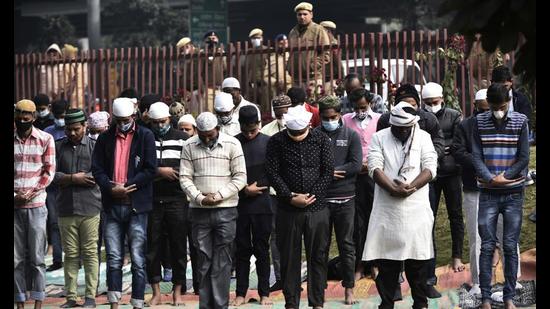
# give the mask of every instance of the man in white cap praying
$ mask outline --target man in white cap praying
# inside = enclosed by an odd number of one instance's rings
[[[367,155],[369,174],[375,181],[374,203],[368,226],[368,232],[362,259],[367,261],[378,260],[379,273],[376,279],[376,285],[382,301],[379,308],[393,308],[394,298],[402,263],[404,262],[406,276],[412,291],[413,308],[427,308],[425,264],[435,255],[432,240],[432,229],[434,222],[434,217],[430,206],[428,182],[436,176],[437,164],[437,155],[429,134],[419,128],[415,107],[405,102],[400,102],[390,113],[390,128],[386,128],[374,134]]]
[[[227,134],[231,136],[234,136],[240,133],[240,125],[238,121],[238,117],[233,114],[235,108],[231,95],[227,93],[218,93],[215,98],[214,105],[214,111],[218,119],[220,132]]]
[[[257,108],[259,118],[261,121],[261,114],[259,109],[257,105],[253,103],[246,100],[241,94],[241,87],[239,82],[236,78],[232,77],[228,77],[223,80],[222,85],[222,91],[231,95],[232,97],[233,103],[235,107],[232,113],[232,115],[238,123],[239,112],[240,108],[247,105],[251,105]]]
[[[189,219],[192,223],[192,233],[193,245],[198,252],[199,286],[199,308],[203,309],[222,308],[227,308],[229,304],[229,292],[231,273],[231,247],[236,235],[236,222],[238,214],[237,207],[239,199],[239,191],[243,189],[247,183],[246,165],[241,144],[237,139],[220,131],[217,117],[209,112],[203,112],[196,119],[198,134],[188,139],[183,147],[180,166],[180,184],[190,201]]]
[[[136,124],[133,115],[135,110],[133,101],[128,98],[118,98],[114,100],[112,108],[115,125],[98,137],[92,158],[92,173],[101,190],[103,207],[105,211],[105,240],[107,255],[107,282],[108,292],[107,296],[112,309],[118,309],[120,300],[122,296],[122,270],[124,254],[124,241],[127,237],[132,263],[132,294],[130,302],[134,308],[143,308],[146,279],[145,260],[148,212],[152,210],[153,204],[153,180],[157,172],[157,163],[154,134],[150,130]]]
[[[324,133],[318,130],[311,130],[309,125],[312,114],[302,106],[290,107],[284,117],[287,129],[273,135],[267,144],[266,159],[266,171],[270,183],[277,193],[277,214],[276,223],[277,245],[280,252],[280,270],[286,308],[299,308],[300,301],[302,236],[304,240],[307,262],[308,284],[307,282],[308,307],[323,308],[327,274],[327,253],[329,237],[329,210],[326,205],[325,194],[332,180],[334,171],[334,156],[330,140]]]
[[[426,111],[434,114],[437,119],[444,136],[444,155],[439,160],[439,164],[437,172],[437,179],[433,182],[434,188],[431,198],[431,205],[435,218],[437,216],[441,194],[444,194],[445,200],[451,232],[452,246],[451,266],[454,272],[461,272],[466,268],[462,262],[462,252],[464,236],[464,226],[462,209],[461,169],[451,154],[450,148],[453,140],[453,137],[462,118],[462,114],[458,111],[446,106],[443,97],[443,89],[441,85],[433,82],[429,82],[422,88],[422,100]],[[435,256],[429,269],[429,276],[435,277]]]
[[[195,119],[192,114],[186,114],[182,116],[181,116],[178,121],[178,129],[183,131],[189,135],[189,137],[190,137],[194,136],[197,132],[196,126],[197,126]]]
[[[173,291],[173,306],[180,305],[181,288],[186,282],[187,251],[186,242],[187,227],[186,222],[188,203],[185,195],[179,183],[179,173],[181,153],[183,145],[189,136],[184,132],[171,127],[169,107],[165,102],[156,102],[149,107],[148,114],[151,129],[155,136],[155,140],[158,166],[153,188],[153,209],[149,214],[148,223],[146,263],[147,277],[153,291],[153,296],[148,304],[154,306],[161,303],[160,282],[162,278],[161,273],[161,260],[165,259],[169,261],[173,272],[171,280],[174,286]],[[169,256],[163,256],[166,252],[164,244],[169,244]]]

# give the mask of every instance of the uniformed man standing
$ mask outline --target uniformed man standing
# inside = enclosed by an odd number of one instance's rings
[[[300,46],[300,48],[308,46],[311,47],[315,44],[317,47],[330,44],[329,38],[324,28],[312,21],[313,15],[312,11],[313,7],[310,3],[302,2],[295,7],[297,21],[297,25],[289,32],[289,42],[291,49]],[[291,52],[291,58],[289,62],[289,71],[294,78],[293,83],[297,86],[303,86],[307,85],[308,80],[314,80],[317,85],[321,85],[323,81],[322,74],[322,70],[323,66],[330,62],[330,53],[328,50],[320,52],[309,48],[307,51],[296,52],[298,51]]]
[[[247,78],[248,98],[260,105],[262,111],[266,112],[270,110],[269,105],[269,96],[268,92],[269,82],[269,70],[268,66],[269,54],[264,51],[267,47],[263,45],[263,30],[258,28],[253,28],[249,34],[249,38],[252,46],[252,53],[247,55],[246,58],[245,65]],[[270,81],[274,83],[275,79]]]
[[[324,79],[325,83],[324,87],[332,94],[332,90],[336,89],[336,85],[335,81],[338,80],[339,74],[343,74],[343,68],[341,60],[342,58],[341,49],[337,48],[338,49],[331,49],[330,54],[332,58],[332,64],[329,57],[329,62],[325,66],[325,75]],[[336,24],[331,21],[322,21],[319,25],[323,26],[327,33],[331,46],[337,46],[339,42],[335,35],[336,29]]]

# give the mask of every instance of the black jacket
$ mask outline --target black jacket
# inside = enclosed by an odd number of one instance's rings
[[[127,181],[125,185],[137,184],[137,190],[130,194],[133,211],[137,213],[149,212],[152,208],[153,194],[153,187],[152,182],[157,170],[157,161],[155,147],[155,139],[153,133],[148,129],[136,124],[134,135],[132,139],[131,147],[128,164]],[[100,187],[102,195],[102,201],[105,211],[109,211],[113,202],[111,193],[114,164],[116,140],[115,136],[116,132],[117,126],[111,126],[109,130],[99,135],[93,152],[92,161],[92,173],[97,183]]]
[[[513,97],[513,101],[514,111],[521,113],[527,116],[529,120],[528,125],[529,125],[529,129],[531,129],[531,124],[532,108],[531,104],[528,99],[523,93],[514,90],[512,91]]]
[[[329,138],[322,132],[310,129],[309,134],[300,142],[293,141],[288,135],[287,130],[279,132],[272,136],[267,144],[266,161],[266,168],[268,179],[277,193],[278,206],[289,211],[309,211],[313,212],[321,210],[326,206],[325,197],[329,186],[332,181],[334,169],[334,155]],[[308,193],[316,196],[316,202],[304,208],[298,208],[289,204],[293,193]]]
[[[345,126],[340,119],[340,127],[334,131],[327,131],[321,126],[314,129],[324,133],[330,138],[331,144],[334,154],[334,170],[338,171],[346,171],[344,179],[333,179],[327,191],[326,196],[328,198],[355,196],[355,187],[356,177],[362,167],[362,148],[359,136],[355,131]]]
[[[444,151],[445,145],[443,133],[441,129],[437,118],[432,113],[424,111],[423,109],[418,109],[418,115],[420,118],[418,123],[421,129],[429,133],[431,137],[434,147],[438,155],[438,158],[441,159],[444,155]],[[382,115],[379,119],[377,125],[377,131],[390,127],[389,121],[390,117],[390,113],[389,112]]]
[[[450,147],[453,141],[453,137],[460,122],[462,117],[461,113],[451,108],[447,108],[443,106],[443,108],[435,114],[437,118],[444,137],[444,145],[447,150],[444,156],[439,158],[439,164],[437,173],[438,177],[452,176],[456,175],[460,173],[460,166],[456,163],[454,158],[450,152]]]
[[[462,172],[463,189],[472,190],[478,191],[475,169],[473,164],[472,155],[473,129],[474,131],[476,120],[476,114],[460,122],[456,130],[451,148],[451,152],[457,163],[461,165]]]

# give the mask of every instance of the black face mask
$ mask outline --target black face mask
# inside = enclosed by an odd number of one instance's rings
[[[399,140],[404,143],[406,142],[410,135],[412,131],[412,127],[409,128],[405,131],[402,130],[394,126],[392,126],[391,129],[392,134]]]
[[[15,124],[18,132],[25,132],[30,129],[33,123],[32,121],[24,122],[23,122],[20,120],[15,120]]]
[[[209,48],[213,48],[217,46],[218,44],[218,42],[210,40],[206,42],[206,43],[208,47]]]

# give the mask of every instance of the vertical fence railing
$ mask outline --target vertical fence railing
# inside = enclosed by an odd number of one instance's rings
[[[53,58],[43,53],[15,54],[15,99],[30,98],[42,91],[54,98],[66,95],[70,84],[76,74],[80,75],[74,91],[80,107],[90,112],[100,109],[111,111],[112,100],[125,88],[135,88],[141,95],[156,93],[163,97],[182,97],[188,111],[195,114],[213,108],[214,94],[221,90],[221,80],[232,75],[240,81],[242,95],[247,99],[256,103],[262,102],[262,111],[270,114],[270,102],[274,96],[287,91],[289,86],[312,87],[321,82],[326,94],[335,94],[335,85],[350,73],[357,73],[370,90],[387,98],[390,82],[395,84],[412,83],[420,90],[427,81],[442,82],[449,60],[440,58],[434,52],[444,47],[448,36],[447,29],[430,31],[407,31],[388,33],[357,33],[338,35],[332,45],[323,45],[316,41],[289,38],[288,47],[283,49],[274,41],[267,41],[262,48],[253,47],[247,42],[235,42],[215,50],[196,48],[184,54],[173,46],[151,47],[135,47],[92,50],[80,53],[74,58]],[[484,63],[478,58],[469,58],[459,66],[456,76],[460,105],[467,116],[473,111],[473,101],[476,90],[486,87],[490,77],[489,63]],[[375,67],[385,68],[388,79],[386,83],[376,84],[371,77]],[[514,51],[504,63],[510,67],[514,65]],[[320,65],[319,59],[326,54],[330,55],[328,62]],[[417,52],[427,54],[426,59],[415,60]]]

